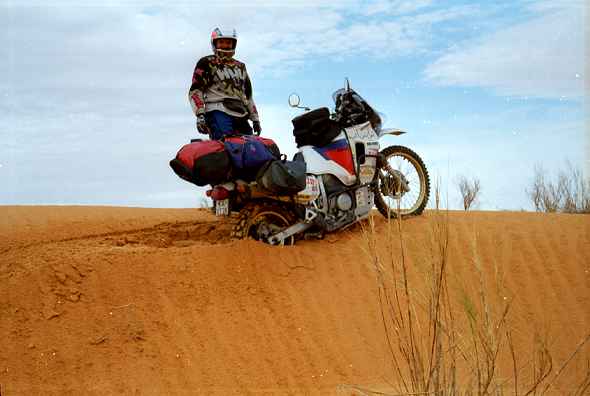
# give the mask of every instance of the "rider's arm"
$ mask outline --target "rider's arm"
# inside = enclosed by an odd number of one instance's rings
[[[250,120],[255,121],[259,121],[259,117],[255,103],[253,99],[252,90],[252,84],[247,72],[244,68],[246,78],[245,83],[245,95],[247,100],[246,107],[247,105]]]
[[[193,111],[197,116],[205,113],[205,109],[204,92],[210,84],[210,66],[207,57],[204,57],[199,60],[193,73],[192,83],[188,93],[188,97]]]

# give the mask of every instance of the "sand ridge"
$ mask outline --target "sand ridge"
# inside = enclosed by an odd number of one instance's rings
[[[330,235],[324,240],[303,241],[294,247],[271,247],[251,240],[233,241],[229,239],[230,223],[218,220],[206,210],[99,207],[0,207],[0,383],[5,394],[352,394],[348,385],[382,390],[395,380],[385,346],[385,337],[378,304],[378,283],[365,253],[361,226]],[[474,245],[482,265],[491,268],[500,264],[507,288],[517,294],[517,337],[525,344],[540,319],[548,331],[557,360],[566,358],[590,328],[590,224],[587,216],[506,212],[449,212],[449,258],[455,265],[454,277],[468,280]],[[429,214],[402,222],[409,261],[417,266],[429,257],[430,230],[435,216]],[[585,359],[590,358],[590,349],[586,347],[571,367],[570,379],[583,375]],[[376,214],[375,223],[380,249],[387,249],[387,222]]]

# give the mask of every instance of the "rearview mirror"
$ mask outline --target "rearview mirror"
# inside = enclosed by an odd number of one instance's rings
[[[298,107],[300,103],[300,97],[295,93],[293,93],[289,96],[288,101],[290,106],[293,107]]]

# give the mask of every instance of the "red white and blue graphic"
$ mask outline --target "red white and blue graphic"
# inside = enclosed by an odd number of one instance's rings
[[[345,138],[334,141],[327,145],[323,147],[314,147],[314,150],[320,154],[324,159],[333,161],[345,169],[349,173],[354,176],[355,172],[353,159],[351,150],[347,140]]]

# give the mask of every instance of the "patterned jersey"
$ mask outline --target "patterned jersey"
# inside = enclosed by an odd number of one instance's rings
[[[197,115],[214,110],[219,110],[236,117],[246,116],[253,121],[259,121],[257,110],[252,95],[252,86],[244,63],[234,59],[225,59],[212,55],[201,58],[198,62],[193,73],[192,84],[188,93],[189,101],[194,112]]]

